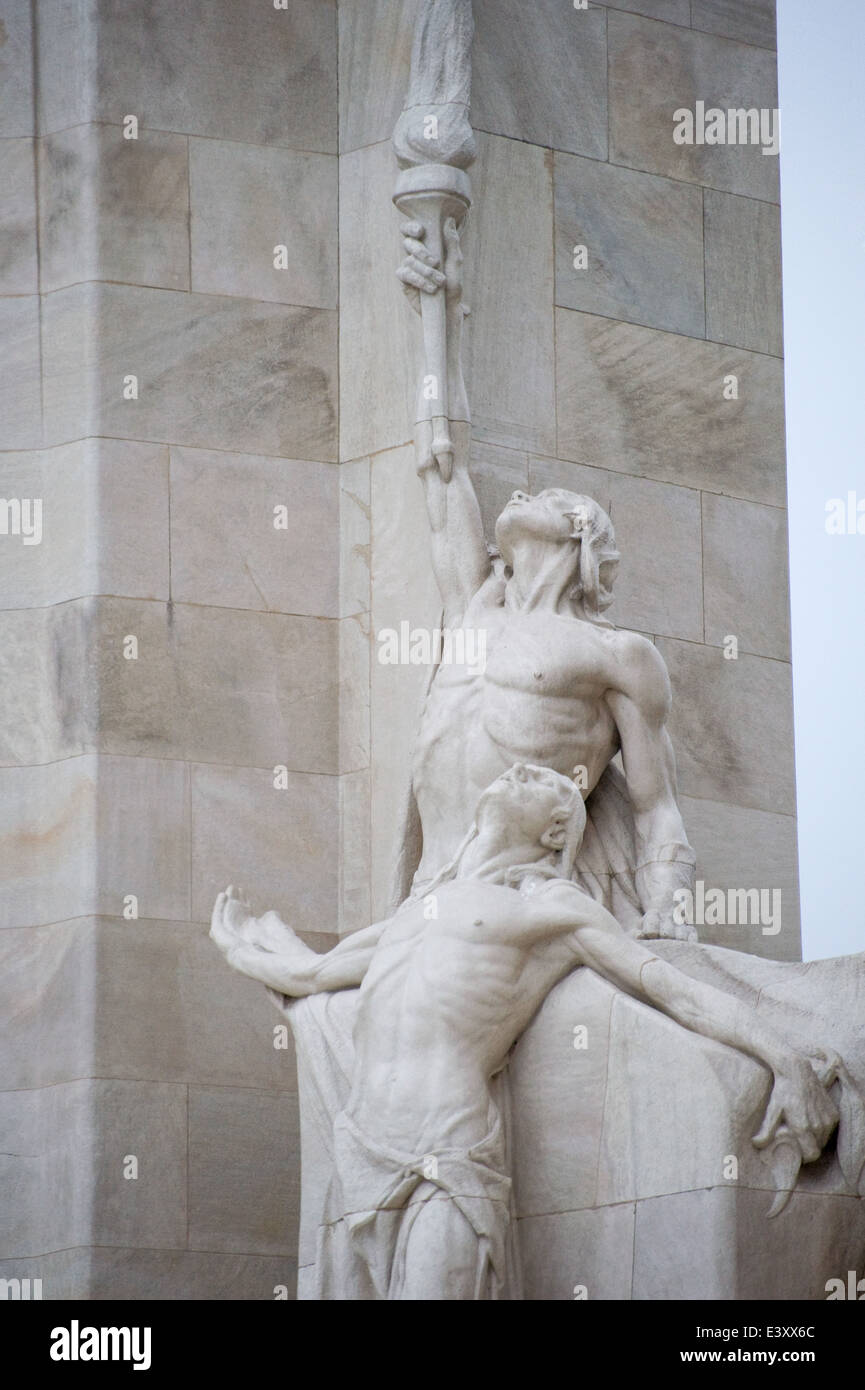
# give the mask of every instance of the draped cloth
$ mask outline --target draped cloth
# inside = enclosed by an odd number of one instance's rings
[[[500,1118],[496,1114],[489,1136],[466,1152],[445,1147],[420,1154],[398,1151],[363,1134],[345,1111],[334,1122],[334,1178],[329,1191],[325,1225],[321,1228],[317,1263],[320,1277],[319,1298],[343,1298],[343,1288],[368,1280],[374,1298],[395,1300],[405,1295],[406,1251],[413,1226],[428,1201],[448,1200],[470,1227],[477,1244],[474,1299],[497,1299],[506,1285],[506,1239],[510,1218],[510,1180],[505,1171],[504,1137]]]
[[[273,990],[268,992],[291,1023],[297,1047],[302,1129],[314,1131],[304,1136],[328,1162],[329,1180],[325,1188],[309,1195],[306,1167],[303,1174],[303,1198],[319,1209],[312,1213],[318,1224],[314,1280],[308,1296],[317,1300],[399,1300],[403,1295],[406,1274],[405,1255],[412,1229],[427,1201],[448,1200],[472,1229],[477,1245],[475,1296],[478,1301],[521,1298],[509,1172],[510,1128],[509,1096],[502,1072],[492,1080],[488,1135],[467,1151],[442,1146],[417,1153],[393,1148],[361,1130],[346,1112],[354,1061],[353,1028],[359,993],[358,989],[291,1000]]]

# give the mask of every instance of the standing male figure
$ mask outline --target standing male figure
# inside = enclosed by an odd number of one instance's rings
[[[420,420],[416,431],[418,468],[424,487],[431,530],[432,557],[447,628],[485,631],[487,657],[484,670],[449,662],[436,671],[423,708],[412,768],[412,788],[423,842],[418,865],[404,852],[391,907],[413,892],[419,895],[453,857],[482,791],[517,760],[548,767],[564,775],[581,766],[585,797],[598,790],[588,810],[601,809],[599,824],[590,826],[590,856],[577,866],[579,879],[637,935],[694,938],[694,931],[673,919],[674,891],[693,887],[694,861],[677,803],[674,755],[666,725],[672,697],[666,668],[654,645],[641,635],[615,628],[604,619],[619,558],[611,521],[594,500],[557,488],[533,496],[516,490],[495,524],[500,560],[490,558],[468,467],[470,429],[459,360],[463,315],[459,234],[452,220],[445,224],[446,265],[441,271],[424,246],[422,225],[408,222],[403,228],[407,256],[398,274],[417,309],[422,295],[444,289],[447,299],[453,456],[442,469],[432,452],[432,421]],[[622,755],[625,782],[609,764],[619,750]]]

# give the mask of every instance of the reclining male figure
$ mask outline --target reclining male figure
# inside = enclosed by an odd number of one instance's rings
[[[583,964],[688,1028],[749,1055],[770,1069],[775,1082],[755,1145],[769,1145],[782,1125],[805,1162],[816,1160],[839,1118],[829,1090],[841,1061],[835,1056],[806,1057],[793,1050],[740,1000],[689,977],[623,931],[611,915],[569,879],[585,823],[584,803],[573,781],[551,770],[517,763],[481,795],[474,824],[453,860],[419,897],[408,898],[393,917],[346,938],[325,954],[314,953],[274,912],[257,919],[230,888],[218,897],[210,933],[234,967],[282,994],[295,997],[361,986],[354,1032],[355,1062],[350,1097],[335,1126],[335,1167],[343,1192],[343,1210],[359,1233],[353,1257],[364,1259],[374,1297],[416,1299],[496,1298],[502,1290],[510,1189],[500,1122],[491,1091],[492,1078],[505,1066],[509,1051],[556,982]],[[374,1229],[378,1215],[403,1210],[397,1242]]]

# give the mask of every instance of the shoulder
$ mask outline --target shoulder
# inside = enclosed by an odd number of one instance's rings
[[[654,644],[641,634],[626,630],[617,630],[612,646],[613,660],[610,676],[612,692],[624,695],[648,714],[665,719],[671,704],[671,690],[669,676],[663,659]]]
[[[592,914],[596,906],[594,899],[573,881],[563,878],[540,880],[530,878],[525,884],[524,892],[527,898],[527,905],[533,916],[541,917],[552,913],[564,912],[567,916],[584,918]]]

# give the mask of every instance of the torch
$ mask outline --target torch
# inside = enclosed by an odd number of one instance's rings
[[[475,144],[469,118],[473,18],[470,0],[422,0],[413,45],[410,82],[405,107],[394,132],[393,145],[400,170],[392,200],[403,215],[424,227],[424,244],[440,268],[444,265],[444,224],[451,217],[459,228],[471,204],[471,184],[466,170],[475,158]],[[446,482],[452,474],[454,451],[450,428],[446,291],[444,285],[432,294],[421,293],[423,364],[416,421],[432,421],[432,453]]]

